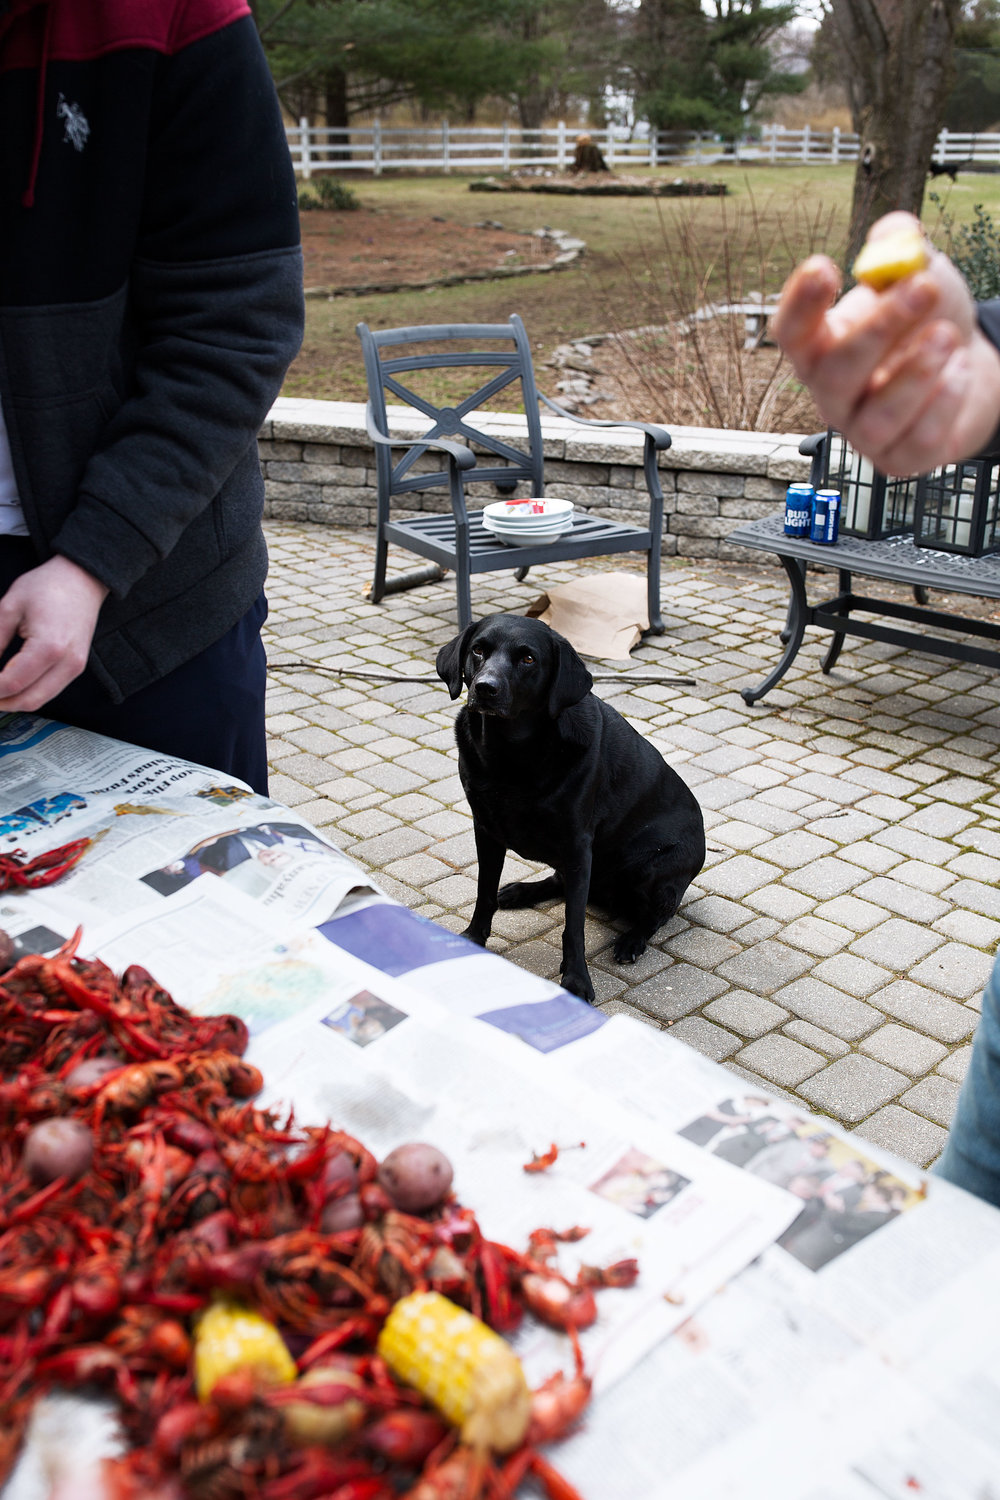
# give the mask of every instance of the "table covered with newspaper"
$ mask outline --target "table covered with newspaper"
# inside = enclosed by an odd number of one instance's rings
[[[0,895],[0,922],[21,952],[53,952],[82,925],[81,951],[119,970],[140,962],[189,1010],[240,1014],[252,1034],[247,1056],[265,1075],[263,1103],[292,1105],[299,1124],[332,1123],[357,1135],[379,1156],[407,1139],[439,1145],[455,1165],[455,1189],[491,1237],[518,1244],[538,1225],[588,1227],[587,1239],[561,1247],[560,1268],[637,1257],[638,1284],[601,1292],[599,1319],[581,1338],[595,1396],[581,1429],[558,1446],[558,1466],[588,1500],[871,1500],[880,1497],[987,1500],[1000,1476],[1000,1212],[743,1081],[669,1037],[621,1015],[612,1017],[391,901],[367,874],[292,811],[202,768],[25,714],[0,717],[0,852],[28,859],[85,838],[81,860],[51,886]],[[120,1441],[112,1413],[76,1399],[40,1402],[33,1432],[3,1500],[46,1500],[45,1432],[81,1456],[113,1450]],[[571,1363],[566,1337],[529,1321],[513,1340],[532,1385]],[[554,1142],[564,1148],[546,1172],[523,1171]]]

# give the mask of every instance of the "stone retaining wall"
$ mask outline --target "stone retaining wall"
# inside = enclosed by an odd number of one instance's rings
[[[808,478],[809,462],[798,453],[799,435],[736,433],[699,428],[670,427],[673,445],[659,457],[665,506],[663,554],[761,562],[766,555],[727,545],[728,534],[745,521],[779,512],[788,483]],[[260,450],[266,485],[266,516],[276,519],[306,520],[353,528],[375,526],[376,510],[374,454],[365,432],[363,404],[280,398],[260,431]],[[642,469],[643,434],[625,429],[587,429],[555,416],[543,420],[547,491],[603,516],[644,524],[648,509]],[[526,428],[521,416],[497,413],[480,425],[520,451],[526,449]],[[413,496],[407,513],[449,510],[447,491],[434,490]],[[421,431],[406,408],[390,408],[390,430],[404,438]],[[495,498],[493,486],[468,490],[476,506]],[[439,468],[441,464],[426,461],[425,468]]]

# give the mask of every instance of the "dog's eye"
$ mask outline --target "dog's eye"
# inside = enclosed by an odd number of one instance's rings
[[[534,656],[529,652],[523,652],[520,658],[520,664],[525,665],[533,665],[535,661]]]
[[[484,654],[482,648],[478,646],[474,646],[471,648],[470,655],[477,660],[481,660]]]

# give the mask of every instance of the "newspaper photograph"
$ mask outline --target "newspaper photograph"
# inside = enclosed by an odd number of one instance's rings
[[[170,901],[186,892],[203,897],[215,883],[238,893],[262,912],[277,913],[284,926],[314,926],[333,915],[350,892],[378,893],[378,887],[321,834],[281,806],[239,784],[220,784],[217,773],[93,734],[22,714],[0,718],[0,851],[22,850],[27,858],[78,841],[87,841],[78,862],[59,879],[60,895],[81,920],[119,919],[133,912],[146,928],[149,915],[172,917]]]
[[[320,931],[335,946],[356,956],[388,976],[406,976],[411,984],[432,995],[454,1013],[478,1019],[518,1037],[539,1052],[552,1052],[600,1029],[608,1019],[603,1012],[563,990],[558,984],[522,970],[514,978],[510,964],[499,955],[488,952],[461,935],[454,934],[402,906],[373,911],[360,904],[354,910],[320,925]]]

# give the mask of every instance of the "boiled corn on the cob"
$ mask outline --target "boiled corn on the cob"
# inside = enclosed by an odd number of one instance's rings
[[[929,260],[927,245],[920,231],[915,229],[903,229],[883,236],[865,244],[854,263],[852,273],[856,279],[880,291],[893,283],[927,267]]]
[[[195,1333],[194,1350],[195,1391],[200,1400],[207,1401],[220,1378],[240,1370],[251,1370],[271,1384],[285,1384],[294,1380],[297,1373],[296,1365],[288,1349],[274,1325],[261,1315],[238,1303],[223,1298],[209,1306],[199,1319]]]
[[[523,1441],[529,1422],[531,1397],[520,1362],[508,1344],[485,1324],[437,1292],[414,1292],[395,1303],[378,1339],[378,1352],[395,1376],[418,1389],[460,1430],[462,1442],[502,1453],[511,1451]]]

